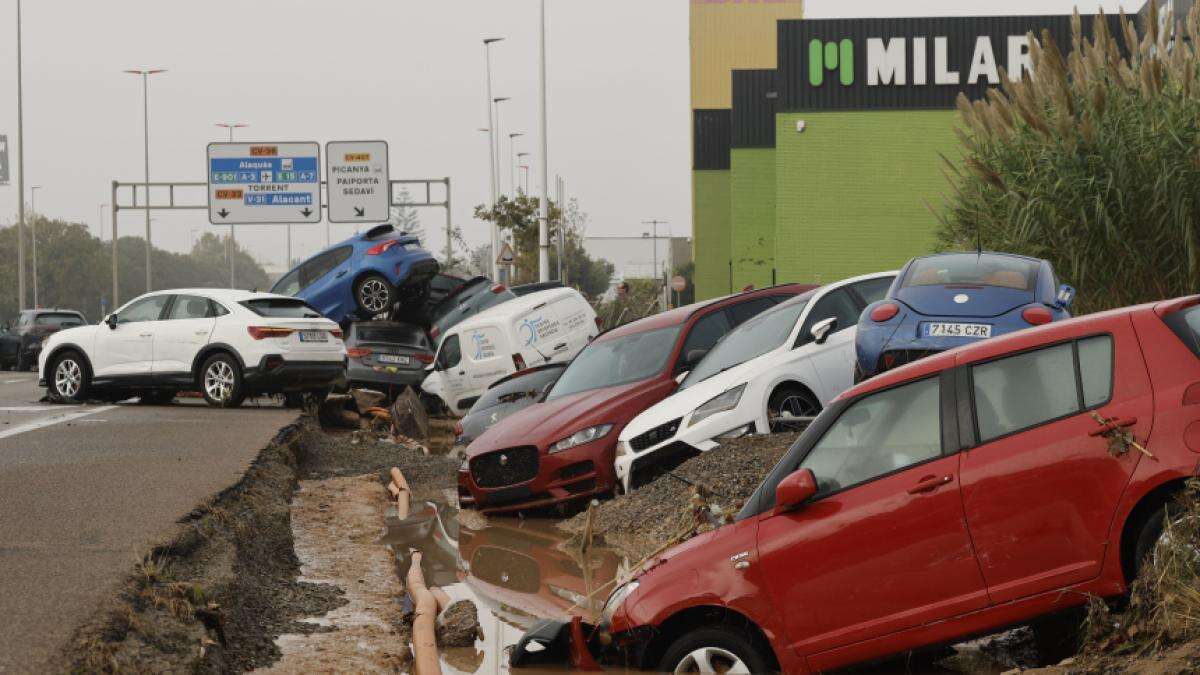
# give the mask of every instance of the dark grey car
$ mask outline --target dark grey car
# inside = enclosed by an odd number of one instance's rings
[[[557,380],[567,365],[566,363],[553,363],[535,367],[514,373],[494,383],[479,399],[457,425],[455,446],[463,448],[488,429],[506,417],[537,402],[551,385]]]
[[[345,340],[348,359],[346,377],[351,387],[363,387],[382,391],[391,395],[397,394],[407,385],[418,389],[425,376],[425,366],[433,362],[434,354],[425,332],[421,326],[406,323],[385,321],[366,321],[351,324]]]

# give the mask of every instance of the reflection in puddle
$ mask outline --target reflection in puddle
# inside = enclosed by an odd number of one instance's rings
[[[445,650],[441,655],[444,673],[500,673],[508,671],[508,651],[538,619],[567,619],[575,613],[592,621],[603,606],[615,578],[627,571],[628,561],[610,550],[594,549],[584,555],[561,546],[568,536],[556,530],[550,520],[491,517],[481,529],[473,529],[459,523],[456,507],[430,503],[418,508],[402,523],[389,513],[386,536],[379,542],[390,546],[396,558],[397,573],[403,578],[409,568],[411,550],[422,552],[422,568],[428,585],[443,588],[453,601],[469,599],[475,603],[484,637],[474,648]]]

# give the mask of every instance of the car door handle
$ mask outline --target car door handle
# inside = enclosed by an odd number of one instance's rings
[[[1089,436],[1096,437],[1109,433],[1119,428],[1127,428],[1136,425],[1139,420],[1135,417],[1127,418],[1112,418],[1107,420],[1107,423],[1096,429],[1089,431]]]
[[[567,343],[564,342],[559,344],[554,347],[554,351],[559,351],[567,348]]]
[[[344,276],[348,273],[348,270],[340,270],[335,276],[335,278],[340,278]]]
[[[931,492],[942,486],[950,483],[954,478],[949,475],[944,476],[928,476],[922,479],[914,486],[908,489],[908,493],[912,495]]]
[[[209,331],[207,330],[197,330],[196,332],[195,330],[195,334],[199,336],[207,335]]]
[[[152,337],[154,333],[142,333],[138,336],[145,338]]]
[[[458,371],[458,375],[465,375],[465,371]]]

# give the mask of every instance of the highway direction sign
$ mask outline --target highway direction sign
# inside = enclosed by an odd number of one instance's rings
[[[315,142],[265,143],[212,143],[208,145],[208,210],[210,223],[221,224],[317,223],[321,221],[320,145]]]
[[[326,143],[326,173],[327,181],[329,222],[337,223],[383,222],[389,219],[391,201],[389,177],[388,148],[386,141],[336,141]]]

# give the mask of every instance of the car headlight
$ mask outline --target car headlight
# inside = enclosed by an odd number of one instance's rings
[[[619,587],[612,592],[605,603],[600,616],[602,622],[607,623],[611,623],[612,616],[622,604],[641,584],[637,581],[632,581]]]
[[[743,384],[728,390],[704,403],[694,410],[687,426],[695,425],[715,414],[735,409],[747,385]]]
[[[559,452],[600,439],[608,434],[613,427],[612,423],[593,426],[579,431],[552,444],[549,448],[548,453],[554,453]]]

